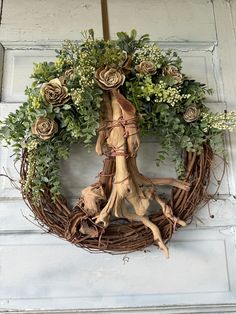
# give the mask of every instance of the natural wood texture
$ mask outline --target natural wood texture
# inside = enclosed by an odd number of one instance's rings
[[[98,140],[96,144],[96,151],[98,155],[107,154],[109,157],[105,159],[102,177],[98,183],[90,186],[82,191],[82,197],[85,211],[91,216],[95,216],[96,224],[102,224],[106,229],[114,217],[127,219],[130,221],[137,221],[142,223],[152,231],[154,241],[163,251],[165,256],[169,257],[168,250],[162,239],[160,231],[157,225],[150,221],[147,212],[150,206],[150,202],[154,200],[160,205],[164,215],[174,223],[183,226],[187,225],[184,221],[175,217],[170,206],[165,203],[157,194],[155,189],[155,185],[164,184],[175,186],[188,192],[190,187],[188,183],[169,178],[165,178],[149,179],[139,173],[136,163],[137,152],[140,145],[140,139],[138,129],[138,124],[136,110],[132,103],[127,100],[117,89],[111,92],[104,92]],[[101,203],[106,200],[106,205],[101,209]],[[108,181],[108,177],[110,180],[114,175],[114,182]],[[129,207],[133,208],[134,212],[130,211]],[[115,169],[115,173],[110,172]],[[108,167],[110,171],[107,174]],[[115,166],[111,165],[115,162]],[[109,189],[106,185],[109,184]]]
[[[110,38],[109,28],[109,24],[108,11],[107,0],[101,0],[101,7],[102,19],[103,33],[103,37],[105,41],[109,40]]]
[[[104,91],[103,96],[103,100],[101,105],[100,120],[100,127],[98,131],[98,138],[96,144],[95,150],[98,155],[102,155],[106,152],[102,150],[105,148],[103,147],[106,141],[106,129],[108,125],[109,122],[112,121],[112,109],[110,105],[110,97],[108,93]]]

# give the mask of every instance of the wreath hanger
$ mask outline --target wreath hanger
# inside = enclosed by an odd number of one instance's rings
[[[102,20],[103,34],[103,38],[106,42],[107,41],[110,39],[109,20],[108,13],[108,9],[107,0],[101,0],[101,6]]]

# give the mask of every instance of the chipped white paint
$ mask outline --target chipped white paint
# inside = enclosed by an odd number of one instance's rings
[[[5,178],[0,178],[0,313],[12,309],[38,309],[57,310],[63,313],[73,313],[83,309],[105,313],[125,312],[158,313],[224,313],[236,311],[235,227],[236,223],[235,177],[236,165],[236,132],[227,137],[227,146],[230,157],[229,167],[221,188],[218,201],[211,201],[209,205],[210,214],[216,217],[211,219],[206,207],[197,212],[192,224],[185,230],[178,232],[170,244],[171,260],[165,261],[156,248],[150,248],[147,253],[139,252],[128,255],[130,262],[124,262],[123,256],[91,255],[53,237],[41,234],[41,230],[27,220],[33,220],[29,210],[20,199],[20,195]],[[145,2],[140,0],[120,1],[108,0],[112,38],[120,29],[127,31],[135,27],[140,34],[147,33],[164,48],[170,47],[177,50],[184,60],[184,72],[207,84],[216,91],[209,99],[212,110],[223,110],[226,106],[230,110],[236,109],[236,0],[197,0],[150,0]],[[0,119],[12,111],[25,99],[24,87],[31,82],[28,78],[34,62],[54,59],[54,48],[59,47],[63,39],[81,39],[80,30],[94,28],[97,36],[102,37],[100,0],[33,0],[3,0],[2,22],[0,31],[0,70],[3,64],[3,78],[2,99],[0,105]],[[62,164],[64,194],[73,202],[82,187],[92,183],[103,162],[100,158],[75,144],[69,160]],[[151,138],[144,141],[140,152],[139,165],[143,172],[150,176],[174,175],[168,162],[164,168],[154,170],[155,156],[158,146],[155,139]],[[12,150],[0,147],[0,170],[5,169],[12,176],[17,177],[10,155]],[[216,177],[220,175],[220,162],[216,161]]]

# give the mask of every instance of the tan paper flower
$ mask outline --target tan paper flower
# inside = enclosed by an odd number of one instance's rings
[[[162,73],[162,75],[165,76],[170,75],[168,76],[172,76],[179,84],[182,81],[183,77],[183,75],[179,72],[178,68],[172,65],[167,65],[163,68]]]
[[[121,67],[124,73],[124,74],[128,74],[131,70],[132,68],[131,64],[132,66],[132,58],[130,54],[129,56],[125,50],[124,53],[124,58],[121,64]]]
[[[37,136],[44,140],[47,140],[51,138],[54,134],[58,132],[58,126],[56,122],[55,121],[48,118],[47,118],[42,117],[37,119],[34,125],[32,125],[32,133]]]
[[[74,74],[74,70],[72,68],[65,71],[65,80],[72,79],[73,79]]]
[[[196,121],[199,117],[200,113],[200,109],[198,109],[194,104],[193,106],[189,106],[186,110],[183,116],[183,117],[185,121],[191,123],[189,122],[193,122]]]
[[[150,61],[142,61],[140,64],[135,67],[135,68],[139,73],[143,74],[147,74],[154,75],[156,72],[156,67],[154,63]]]
[[[54,107],[63,105],[69,101],[70,97],[68,94],[68,90],[61,82],[58,78],[54,78],[56,79],[53,79],[47,83],[44,84],[42,88],[42,93],[45,100],[48,104],[52,104]]]
[[[104,66],[96,70],[95,74],[95,78],[100,88],[101,88],[104,90],[109,90],[116,89],[122,85],[124,84],[125,78],[123,71],[112,68],[108,68],[107,66]]]

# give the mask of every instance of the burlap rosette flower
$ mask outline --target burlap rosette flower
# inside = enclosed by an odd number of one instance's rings
[[[153,62],[149,61],[142,61],[140,64],[135,67],[136,71],[142,74],[148,74],[152,75],[156,74],[156,69],[157,71],[155,64]]]
[[[110,90],[119,88],[120,86],[124,84],[125,78],[125,76],[122,70],[118,70],[114,68],[110,68],[106,66],[104,66],[96,70],[95,74],[95,78],[100,88],[104,90]]]
[[[171,76],[173,78],[179,83],[182,81],[183,77],[183,75],[179,72],[178,68],[173,65],[167,65],[163,68],[162,73],[162,75],[165,76]]]
[[[189,106],[186,110],[183,116],[184,120],[189,123],[196,121],[199,118],[200,114],[200,109],[198,109],[194,104],[193,106]]]
[[[34,125],[33,124],[31,129],[33,134],[38,136],[39,137],[44,140],[47,140],[53,137],[54,134],[58,132],[58,126],[56,122],[55,121],[48,118],[42,117],[41,117],[37,119]]]
[[[47,83],[44,84],[41,91],[46,103],[53,105],[54,107],[63,105],[69,101],[70,97],[68,94],[68,90],[67,87],[64,86],[58,78],[54,78],[56,79],[53,79]]]

